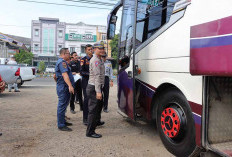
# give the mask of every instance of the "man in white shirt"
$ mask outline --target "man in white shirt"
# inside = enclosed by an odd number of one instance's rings
[[[109,88],[112,87],[113,87],[113,71],[111,62],[107,60],[107,56],[106,51],[103,56],[102,54],[102,59],[104,63],[105,69],[105,81],[103,91],[104,95],[103,104],[103,111],[107,113],[108,113],[108,106],[109,92]]]
[[[13,83],[15,84],[8,84],[8,89],[10,93],[12,89],[12,87],[14,87],[14,91],[16,92],[20,92],[20,91],[17,86],[17,83]],[[15,58],[12,54],[10,57],[10,59],[7,64],[10,65],[17,65],[17,61],[16,63]]]

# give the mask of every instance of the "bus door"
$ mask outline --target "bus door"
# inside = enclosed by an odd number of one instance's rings
[[[136,2],[133,0],[125,0],[123,6],[122,14],[121,29],[120,36],[118,60],[119,60],[118,87],[118,105],[119,109],[132,119],[136,118],[135,117],[134,115],[133,94],[134,89],[133,82],[133,42],[134,24],[135,6]]]

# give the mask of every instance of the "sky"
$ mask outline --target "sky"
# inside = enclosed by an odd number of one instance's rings
[[[15,35],[25,37],[31,37],[31,21],[40,19],[38,17],[44,17],[59,18],[60,22],[74,23],[83,22],[87,24],[102,25],[107,25],[107,17],[109,13],[113,6],[108,6],[94,5],[86,4],[82,3],[70,2],[63,0],[32,0],[35,1],[67,4],[74,5],[91,6],[109,8],[109,10],[94,9],[75,7],[44,4],[31,3],[17,0],[0,0],[0,33]],[[117,3],[117,0],[93,0],[96,1],[102,1],[110,3]]]

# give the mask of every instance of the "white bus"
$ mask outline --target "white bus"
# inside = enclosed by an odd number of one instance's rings
[[[122,0],[113,8],[108,17],[108,28],[107,35],[108,39],[113,39],[115,32],[118,10],[122,8],[121,24],[119,38],[119,46],[118,61],[119,65],[118,74],[118,103],[119,109],[129,117],[134,120],[141,115],[147,119],[152,120],[157,127],[160,137],[165,147],[173,154],[181,157],[188,156],[209,155],[232,156],[232,44],[232,0],[126,0]]]

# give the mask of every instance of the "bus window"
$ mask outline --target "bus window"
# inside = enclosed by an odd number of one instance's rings
[[[159,3],[152,5],[151,3],[147,3],[143,1],[139,1],[138,3],[137,18],[136,39],[136,48],[142,44],[142,43],[148,39],[160,28],[169,21],[170,18],[172,14],[175,3],[179,0],[162,0],[164,1],[159,1]]]
[[[131,55],[133,40],[133,32],[134,28],[133,26],[134,22],[135,2],[134,0],[125,0],[124,3],[124,5],[122,13],[122,17],[121,32],[120,46],[119,53],[119,58],[122,64],[121,63],[121,68],[125,67],[129,62],[129,61],[127,58]]]

